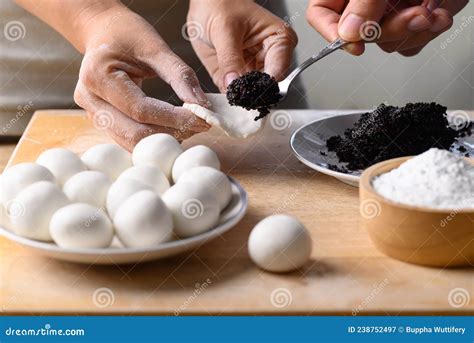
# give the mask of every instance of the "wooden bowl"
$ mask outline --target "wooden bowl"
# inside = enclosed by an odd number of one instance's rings
[[[474,266],[474,210],[442,210],[402,204],[386,199],[375,191],[371,183],[374,177],[396,168],[411,157],[403,157],[380,162],[370,167],[362,173],[359,188],[361,226],[367,230],[373,243],[380,251],[389,256],[407,262],[429,266],[443,267],[452,266]]]

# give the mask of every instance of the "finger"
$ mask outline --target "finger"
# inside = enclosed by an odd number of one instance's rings
[[[214,84],[218,85],[217,73],[218,69],[219,69],[218,65],[217,58],[215,51],[211,46],[201,40],[197,39],[195,40],[191,40],[192,47],[202,63],[206,70],[213,80]],[[215,78],[212,76],[216,76]]]
[[[424,31],[430,28],[434,19],[429,10],[423,6],[414,6],[402,10],[385,16],[381,28],[381,35],[377,42],[386,42],[401,41],[410,37],[419,32]]]
[[[276,35],[273,35],[265,39],[263,43],[264,49],[264,71],[268,74],[276,78],[277,81],[282,80],[285,76],[291,63],[293,53],[298,41],[296,33],[290,28],[285,27],[284,31]]]
[[[214,32],[211,33],[212,43],[216,51],[218,66],[217,77],[218,83],[218,87],[225,90],[229,84],[235,79],[242,75],[245,69],[245,64],[243,56],[243,49],[242,34],[239,34],[242,24],[231,22],[233,21],[228,21],[228,22],[213,26]]]
[[[374,34],[377,39],[380,34],[380,26],[377,24],[381,19],[384,14],[387,4],[387,0],[350,0],[345,9],[339,22],[338,29],[339,36],[343,39],[350,42],[355,42],[360,40],[373,41]]]
[[[391,42],[387,42],[379,43],[380,48],[387,52],[391,52],[411,50],[416,48],[423,47],[429,43],[432,40],[450,28],[452,25],[453,20],[450,14],[444,9],[439,8],[432,12],[433,22],[430,28],[424,31],[415,34],[408,38],[401,41]]]
[[[130,152],[136,144],[142,139],[147,136],[156,133],[166,133],[172,135],[179,140],[183,140],[196,133],[189,130],[178,130],[166,127],[139,123],[133,120],[106,102],[87,90],[81,83],[78,83],[74,94],[74,98],[77,104],[87,111],[88,116],[92,121],[95,127],[101,130],[106,130],[112,137],[116,141]]]
[[[193,122],[191,129],[198,131],[207,129],[208,125],[202,120],[196,120],[195,116],[190,112],[180,107],[177,107],[154,98],[148,97],[143,92],[124,70],[101,65],[97,63],[86,63],[80,74],[80,80],[89,90],[122,112],[129,116],[134,120],[141,123],[159,125],[178,129],[187,123]]]
[[[345,5],[345,0],[337,0],[333,1],[329,0],[318,0],[310,2],[310,3],[306,12],[306,18],[310,25],[317,31],[329,42],[331,42],[339,38],[338,28],[338,24]],[[364,51],[364,44],[360,42],[350,44],[343,49],[354,55],[361,55]]]
[[[164,47],[161,47],[161,50],[154,53],[148,53],[153,57],[147,57],[142,60],[156,73],[156,75],[169,84],[180,99],[184,102],[191,103],[195,103],[208,108],[208,100],[193,69],[186,64],[180,57],[175,54],[167,47],[165,52],[162,51]]]

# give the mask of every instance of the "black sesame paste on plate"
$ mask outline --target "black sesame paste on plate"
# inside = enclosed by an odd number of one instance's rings
[[[329,152],[335,152],[340,162],[344,162],[345,166],[329,165],[330,169],[346,173],[351,170],[362,170],[376,163],[393,158],[420,154],[433,147],[448,150],[460,138],[472,133],[473,123],[469,122],[461,128],[451,126],[447,118],[446,107],[433,103],[410,103],[403,107],[389,106],[382,104],[373,111],[362,114],[359,120],[350,128],[346,129],[343,135],[332,136],[325,142]],[[462,145],[455,148],[461,153],[465,153],[466,149]]]
[[[255,71],[251,71],[232,81],[228,86],[226,95],[230,105],[236,106],[240,106],[248,110],[259,110],[259,115],[254,119],[257,120],[262,119],[270,112],[270,108],[276,105],[279,101],[281,97],[277,81],[271,76],[263,72]]]

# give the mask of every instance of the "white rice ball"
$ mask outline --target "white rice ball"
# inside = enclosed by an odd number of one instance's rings
[[[206,166],[198,166],[190,169],[184,172],[180,177],[178,182],[184,182],[197,184],[206,189],[212,192],[214,192],[219,203],[221,210],[229,204],[232,196],[232,188],[228,177],[222,172],[214,168]]]
[[[153,191],[153,188],[140,182],[133,179],[126,179],[119,180],[112,184],[109,189],[106,200],[106,206],[109,216],[113,219],[116,214],[118,209],[127,198],[136,193],[140,191],[147,190]]]
[[[111,180],[115,180],[123,171],[132,166],[131,154],[117,144],[110,144],[108,143],[96,145],[90,148],[83,154],[81,158],[89,170],[93,170],[100,171],[107,175]]]
[[[66,196],[60,188],[55,184],[49,181],[39,181],[22,190],[14,200],[12,200],[8,209],[11,224],[14,232],[21,236],[37,240],[50,241],[51,237],[49,230],[50,219],[56,210],[68,204],[69,202]]]
[[[132,167],[126,170],[121,174],[117,180],[126,179],[124,178],[132,179],[136,180],[149,186],[153,188],[157,193],[162,194],[171,187],[168,179],[166,176],[159,168],[147,165],[141,165]]]
[[[63,185],[69,178],[75,174],[87,169],[86,165],[82,161],[75,153],[67,149],[63,148],[55,148],[46,150],[37,158],[36,163],[42,165],[51,171],[57,180],[60,185]]]
[[[206,166],[220,170],[220,162],[215,152],[206,146],[202,145],[198,145],[188,149],[176,158],[172,170],[172,177],[174,182],[177,182],[180,176],[185,172],[195,167],[202,166]]]
[[[175,233],[179,236],[184,237],[189,237],[207,231],[218,223],[220,211],[219,204],[215,196],[212,192],[205,191],[202,187],[196,187],[192,184],[183,182],[173,185],[163,196],[163,200],[168,208],[171,212],[173,219]]]
[[[259,222],[254,228],[249,236],[248,249],[251,258],[260,268],[273,272],[287,272],[299,268],[309,260],[312,248],[312,241],[309,233],[303,225],[296,218],[286,215],[272,215]]]
[[[6,206],[9,201],[16,197],[19,193],[21,191],[30,185],[39,181],[48,181],[56,183],[55,177],[53,175],[46,167],[35,163],[21,163],[12,166],[5,170],[2,176],[0,185],[1,191],[0,193],[1,201]]]
[[[145,190],[136,193],[132,195],[121,204],[114,218],[114,223],[117,235],[121,242],[128,247],[138,248],[156,246],[171,239],[173,232],[173,223],[171,214],[159,195],[151,191]]]
[[[108,190],[112,182],[108,176],[102,172],[89,170],[91,171],[83,171],[72,176],[63,186],[63,190],[71,202],[86,203],[99,208],[104,209]]]
[[[171,179],[171,172],[174,161],[183,151],[182,147],[174,137],[168,134],[159,133],[147,137],[138,142],[133,151],[132,157],[133,159],[133,164],[137,166],[145,165],[149,165],[157,167],[166,175],[168,179]]]
[[[59,246],[65,248],[105,248],[111,245],[114,233],[112,224],[110,220],[107,216],[104,211],[91,205],[83,203],[74,203],[61,208],[54,213],[50,222],[50,233],[55,243]]]

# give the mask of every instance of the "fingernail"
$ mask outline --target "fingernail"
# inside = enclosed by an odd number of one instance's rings
[[[425,17],[421,15],[418,15],[413,18],[410,21],[407,26],[408,30],[412,31],[413,32],[417,32],[422,31],[427,29],[431,26],[431,22]]]
[[[224,80],[225,87],[227,88],[228,86],[231,82],[239,77],[239,76],[240,75],[235,72],[231,72],[227,74],[226,73]]]
[[[357,40],[361,38],[359,32],[361,27],[364,23],[364,19],[358,15],[351,13],[344,20],[339,29],[339,34],[343,39],[350,40]]]
[[[435,20],[430,29],[431,32],[438,32],[442,31],[451,25],[451,20],[450,22],[447,18],[440,16],[438,16]]]

